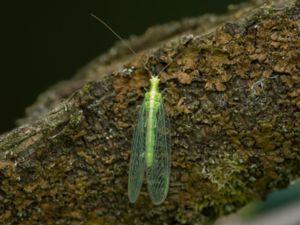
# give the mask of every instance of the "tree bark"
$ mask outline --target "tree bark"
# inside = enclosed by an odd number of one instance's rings
[[[78,72],[72,80],[62,82],[41,95],[35,104],[27,110],[27,116],[19,121],[19,127],[0,137],[0,224],[89,224],[206,224],[225,214],[234,212],[253,200],[263,198],[273,190],[284,188],[292,181],[300,177],[300,37],[300,1],[289,1],[277,0],[263,4],[262,0],[256,0],[231,8],[227,15],[207,15],[151,28],[141,37],[135,37],[129,40],[130,45],[139,52],[134,56],[120,43]],[[144,185],[136,204],[129,203],[127,196],[127,175],[132,134],[138,109],[143,99],[144,91],[149,85],[150,72],[155,74],[171,61],[170,65],[160,76],[166,111],[171,121],[172,153],[172,168],[169,193],[165,202],[158,206],[152,205]]]

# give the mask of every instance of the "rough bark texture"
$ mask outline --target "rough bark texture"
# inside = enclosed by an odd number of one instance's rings
[[[227,15],[218,16],[208,15],[151,28],[140,38],[131,38],[130,43],[139,53],[133,57],[121,43],[107,54],[100,57],[80,71],[73,79],[56,85],[40,96],[35,104],[27,110],[27,116],[19,121],[20,127],[0,137],[0,224],[89,224],[205,224],[224,214],[234,212],[252,200],[264,198],[270,191],[286,187],[292,181],[300,177],[300,75],[300,1],[283,1],[279,0],[264,4],[258,0],[232,8]],[[166,113],[170,116],[172,132],[172,170],[169,195],[161,206],[151,204],[145,186],[136,204],[130,204],[127,197],[127,174],[132,133],[138,108],[143,98],[144,89],[148,87],[149,70],[155,73],[170,61],[174,61],[161,76],[161,88],[164,92]]]

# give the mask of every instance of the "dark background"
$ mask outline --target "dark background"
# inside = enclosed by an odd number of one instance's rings
[[[132,34],[141,35],[149,26],[183,18],[196,16],[206,13],[225,13],[228,5],[246,1],[244,0],[195,0],[191,1],[173,0],[158,0],[146,1],[138,0],[120,1],[112,0],[108,1],[96,0],[69,1],[65,0],[59,1],[38,1],[28,0],[26,1],[7,1],[1,4],[1,40],[1,56],[0,117],[0,133],[12,129],[16,119],[23,116],[25,108],[33,103],[39,94],[58,81],[70,78],[81,67],[113,45],[116,39],[106,28],[89,15],[92,12],[110,24],[119,34],[125,38]]]

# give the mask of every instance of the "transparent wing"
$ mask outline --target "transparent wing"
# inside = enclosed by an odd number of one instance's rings
[[[128,186],[128,194],[130,202],[134,203],[137,199],[140,192],[143,181],[144,174],[145,168],[145,148],[146,120],[146,116],[145,103],[144,101],[138,115],[138,120],[134,131],[133,138],[133,142],[131,152],[129,169]]]
[[[157,114],[156,122],[155,135],[155,145],[153,155],[153,162],[151,166],[147,168],[147,185],[149,194],[151,199],[154,204],[161,204],[165,199],[167,195],[169,187],[170,172],[171,162],[170,136],[170,126],[168,118],[166,117],[163,105],[163,101],[161,101]]]

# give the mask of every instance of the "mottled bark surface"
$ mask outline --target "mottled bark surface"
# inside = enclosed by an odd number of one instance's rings
[[[261,1],[256,0],[232,9],[226,16],[203,16],[148,29],[144,36],[130,40],[130,44],[139,52],[133,57],[121,43],[107,54],[100,57],[81,70],[73,79],[56,85],[40,96],[35,104],[27,110],[27,116],[19,121],[20,127],[0,137],[0,224],[98,224],[205,224],[225,214],[234,212],[252,200],[264,198],[271,191],[286,187],[291,181],[300,177],[300,38],[300,1],[285,1],[279,0],[263,5]],[[150,76],[149,71],[157,72],[170,61],[174,61],[161,76],[161,88],[164,92],[166,111],[171,120],[172,154],[172,170],[169,195],[161,206],[151,204],[145,186],[136,204],[130,204],[127,197],[127,174],[132,133],[138,109]]]

